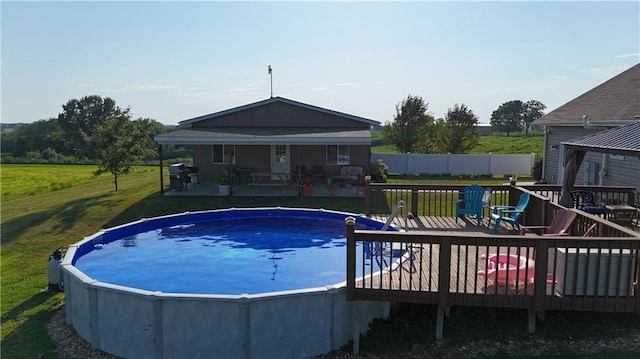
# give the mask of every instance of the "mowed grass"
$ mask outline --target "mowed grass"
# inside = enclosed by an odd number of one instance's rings
[[[521,134],[513,134],[510,136],[480,136],[478,145],[468,154],[485,154],[489,153],[500,154],[528,154],[535,153],[541,156],[543,151],[544,141],[544,137],[539,135],[525,137]],[[372,131],[372,153],[396,153],[400,152],[394,146],[384,143],[381,131]]]
[[[65,247],[87,235],[95,232],[129,207],[153,193],[152,183],[157,183],[158,169],[146,168],[137,169],[137,174],[122,177],[120,187],[122,191],[115,192],[110,176],[92,177],[92,166],[39,166],[3,165],[1,177],[3,195],[11,192],[2,201],[2,240],[1,285],[2,289],[1,306],[2,321],[1,334],[1,357],[14,358],[45,358],[56,357],[52,351],[56,347],[49,341],[44,324],[61,298],[61,294],[51,294],[42,290],[47,287],[46,268],[48,256],[55,248]],[[65,188],[60,188],[35,181],[37,177],[43,182],[65,183]],[[30,186],[20,183],[23,177]]]
[[[93,173],[97,168],[96,166],[84,165],[32,165],[28,164],[22,165],[3,164],[1,177],[2,183],[0,190],[2,202],[22,197],[37,195],[72,187],[92,182],[99,178],[108,178],[108,175],[102,175],[96,178]]]
[[[520,134],[512,135],[510,136],[480,136],[478,146],[468,153],[473,154],[485,154],[489,153],[500,154],[529,154],[534,153],[541,157],[543,152],[544,140],[544,136],[528,136],[526,137]]]

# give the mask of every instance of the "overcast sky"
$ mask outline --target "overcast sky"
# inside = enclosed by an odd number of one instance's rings
[[[168,124],[269,98],[271,82],[266,67],[273,66],[273,95],[383,122],[393,120],[396,104],[411,94],[423,97],[434,117],[442,117],[455,103],[464,103],[486,124],[499,105],[510,100],[538,100],[547,105],[548,112],[640,62],[640,2],[304,2],[94,2],[2,2],[2,123],[31,122],[58,116],[67,100],[94,94],[113,98],[120,107],[130,107],[134,117],[149,117]]]

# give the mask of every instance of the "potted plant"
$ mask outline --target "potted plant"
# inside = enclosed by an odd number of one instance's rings
[[[365,196],[366,188],[366,179],[371,176],[367,176],[364,178],[361,177],[363,176],[360,176],[357,181],[356,190],[357,195],[360,196]],[[369,180],[370,182],[370,177]]]
[[[219,195],[223,196],[227,196],[230,195],[230,179],[229,172],[225,170],[218,178],[218,185]]]
[[[334,196],[336,195],[337,191],[337,186],[336,184],[329,181],[328,184],[328,191],[329,195]]]
[[[300,184],[301,188],[301,194],[304,196],[313,196],[314,192],[314,183],[312,178],[308,178],[306,177],[302,179]]]

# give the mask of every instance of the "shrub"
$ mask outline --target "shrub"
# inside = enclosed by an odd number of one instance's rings
[[[379,182],[386,183],[388,174],[388,167],[382,158],[378,158],[376,161],[371,164],[371,177],[373,182]]]

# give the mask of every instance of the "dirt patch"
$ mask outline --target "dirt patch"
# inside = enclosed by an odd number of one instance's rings
[[[88,359],[117,359],[118,357],[99,350],[92,349],[90,344],[79,336],[71,326],[66,322],[64,305],[60,305],[55,311],[53,316],[47,324],[47,330],[51,339],[57,346],[55,351],[60,359],[75,359],[79,358]]]

